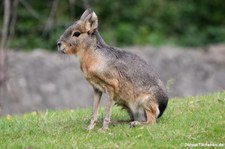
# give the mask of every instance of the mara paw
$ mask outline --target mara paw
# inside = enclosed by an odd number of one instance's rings
[[[129,128],[133,128],[141,124],[139,121],[134,121],[129,123]]]
[[[89,131],[95,128],[93,127],[96,125],[90,124],[87,129]]]
[[[102,133],[105,133],[108,129],[108,127],[103,127],[98,130],[98,131]]]

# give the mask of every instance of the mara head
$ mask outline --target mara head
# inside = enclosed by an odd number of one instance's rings
[[[65,31],[60,37],[57,43],[58,49],[61,52],[65,54],[78,54],[79,52],[88,48],[92,45],[95,39],[94,39],[92,35],[98,27],[98,20],[96,15],[95,12],[94,12],[89,9],[87,9],[82,15],[78,21],[77,21],[66,29]]]

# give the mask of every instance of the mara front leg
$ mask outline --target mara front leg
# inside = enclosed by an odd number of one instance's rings
[[[109,102],[108,100],[107,106],[105,110],[105,116],[103,121],[103,125],[101,129],[100,130],[100,131],[104,131],[103,132],[107,130],[110,122],[111,112],[111,108],[112,110],[114,95],[113,97],[113,92],[108,92],[109,98]]]
[[[101,98],[102,94],[102,92],[95,88],[94,89],[94,99],[92,113],[90,124],[89,123],[88,130],[89,130],[93,129],[96,124],[98,117],[98,111]]]

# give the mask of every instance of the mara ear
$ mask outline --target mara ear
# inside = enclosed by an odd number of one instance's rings
[[[84,20],[89,14],[91,14],[92,11],[90,9],[86,9],[80,18],[80,20]]]
[[[85,28],[88,33],[93,33],[98,27],[98,23],[97,14],[96,16],[95,12],[92,12],[88,15],[87,15],[83,21],[85,22]]]

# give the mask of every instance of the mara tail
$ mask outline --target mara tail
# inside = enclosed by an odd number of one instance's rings
[[[163,96],[161,93],[159,97],[158,95],[158,102],[159,112],[160,110],[158,117],[159,119],[161,117],[165,110],[168,104],[169,97],[168,96],[164,94]]]

